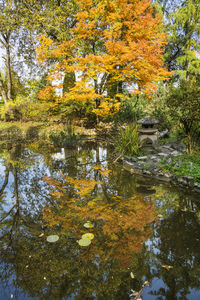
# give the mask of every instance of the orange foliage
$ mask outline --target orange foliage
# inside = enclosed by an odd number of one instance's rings
[[[112,84],[112,82],[125,82],[131,84],[137,84],[136,93],[144,93],[149,97],[156,90],[158,81],[166,79],[171,75],[163,66],[163,50],[167,40],[166,34],[161,31],[161,16],[155,13],[150,0],[112,0],[108,1],[98,0],[75,0],[79,6],[79,11],[76,15],[77,22],[71,33],[73,37],[70,41],[64,41],[57,45],[47,37],[40,37],[41,46],[38,50],[38,59],[42,62],[49,58],[56,58],[58,62],[52,71],[59,72],[67,72],[76,71],[81,73],[82,79],[70,92],[64,95],[63,100],[68,101],[74,99],[80,101],[91,101],[94,105],[94,113],[101,115],[114,114],[119,110],[120,104],[120,97],[117,97],[118,100],[109,98],[106,94],[106,84]],[[100,73],[105,81],[102,85],[105,88],[89,87],[89,83],[100,79]]]
[[[50,100],[52,98],[55,88],[51,86],[47,86],[47,87],[39,92],[38,97],[40,100]]]

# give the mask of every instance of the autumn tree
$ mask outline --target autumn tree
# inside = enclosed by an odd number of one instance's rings
[[[57,62],[51,70],[50,75],[50,80],[57,78],[64,73],[69,73],[73,71],[80,75],[74,87],[70,88],[68,92],[64,93],[61,101],[68,103],[75,100],[85,106],[88,102],[92,104],[93,110],[97,115],[107,115],[115,113],[119,108],[124,84],[134,85],[134,93],[150,95],[156,90],[156,83],[160,80],[168,78],[169,74],[164,68],[162,58],[163,52],[163,48],[166,44],[166,36],[161,30],[161,26],[162,17],[155,12],[149,0],[144,1],[128,0],[121,1],[117,0],[109,1],[75,1],[79,8],[78,12],[75,16],[76,22],[76,26],[71,29],[71,39],[65,39],[61,42],[57,42],[46,36],[41,36],[40,39],[41,46],[38,50],[38,58],[40,62],[45,63],[50,59],[54,58]],[[114,83],[116,86],[113,93],[108,93]]]

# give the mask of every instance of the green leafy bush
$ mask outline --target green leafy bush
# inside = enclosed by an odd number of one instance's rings
[[[115,151],[119,152],[122,155],[126,155],[130,156],[138,153],[141,147],[141,145],[138,134],[138,125],[137,125],[134,123],[130,124],[127,127],[123,128],[120,129],[119,133],[115,139],[114,143]]]
[[[0,107],[0,115],[2,120],[9,121],[20,121],[18,120],[27,121],[44,121],[48,119],[48,112],[50,108],[50,104],[49,106],[48,103],[42,103],[38,101],[30,99],[20,95],[14,101],[10,101],[7,103]]]
[[[182,80],[177,87],[175,86],[171,86],[168,97],[167,101],[167,105],[169,109],[169,113],[176,123],[182,133],[183,137],[185,138],[184,143],[185,141],[187,147],[187,151],[190,155],[193,152],[200,142],[200,89],[199,82],[195,80],[191,81]]]

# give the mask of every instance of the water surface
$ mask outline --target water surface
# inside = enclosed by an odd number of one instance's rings
[[[55,148],[42,142],[37,142],[27,145],[1,142],[0,157],[0,267],[0,299],[76,299],[121,300],[136,299],[136,292],[140,292],[143,300],[168,299],[200,299],[200,206],[199,195],[148,179],[131,175],[120,166],[112,163],[112,150],[103,145],[92,142],[83,143],[73,148]],[[81,247],[78,243],[84,233],[92,233],[94,237],[89,246]],[[47,242],[47,237],[55,235],[60,238],[54,243]],[[92,224],[91,228],[83,227],[87,223]]]

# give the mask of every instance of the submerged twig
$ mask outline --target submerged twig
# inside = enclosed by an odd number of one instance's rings
[[[7,216],[4,216],[1,220],[0,218],[0,223],[5,219],[8,217],[11,212],[16,206],[16,204],[15,204],[6,215]]]

